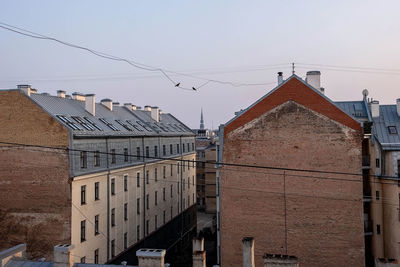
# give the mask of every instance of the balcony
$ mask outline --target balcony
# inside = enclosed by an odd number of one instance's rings
[[[370,167],[370,155],[362,155],[362,169],[369,169]]]

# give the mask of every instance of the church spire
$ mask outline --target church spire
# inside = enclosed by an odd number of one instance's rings
[[[204,124],[203,115],[203,111],[201,107],[201,112],[200,125],[200,129],[204,129]]]

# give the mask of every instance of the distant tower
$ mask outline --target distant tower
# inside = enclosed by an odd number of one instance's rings
[[[203,112],[201,108],[201,114],[200,125],[200,129],[203,130],[204,128],[204,127]]]

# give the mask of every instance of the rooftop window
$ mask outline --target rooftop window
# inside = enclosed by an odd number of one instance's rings
[[[72,116],[73,119],[80,124],[83,128],[87,130],[92,131],[96,130],[96,128],[92,125],[90,124],[82,118],[77,116]]]
[[[113,124],[107,121],[105,120],[107,119],[101,118],[99,120],[109,127],[111,129],[114,131],[118,131],[120,130],[113,125]]]
[[[104,130],[95,123],[88,118],[86,117],[84,117],[84,120],[88,123],[90,124],[95,128],[100,131],[102,131]]]
[[[133,131],[128,125],[120,120],[115,120],[116,122],[122,126],[127,130],[129,131]]]
[[[138,124],[146,130],[150,132],[152,132],[152,130],[143,123],[140,121],[136,121],[137,123]]]
[[[396,126],[388,126],[388,130],[390,134],[397,134],[398,133],[397,130]]]
[[[63,115],[56,115],[56,117],[60,119],[63,122],[69,127],[74,130],[80,130],[78,131],[82,130],[78,125],[69,118]]]
[[[126,122],[133,127],[138,131],[143,132],[143,128],[142,130],[138,125],[134,124],[135,123],[129,120],[126,121]]]

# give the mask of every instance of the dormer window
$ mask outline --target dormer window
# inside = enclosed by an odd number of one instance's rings
[[[398,134],[396,126],[388,126],[388,130],[390,134]]]

